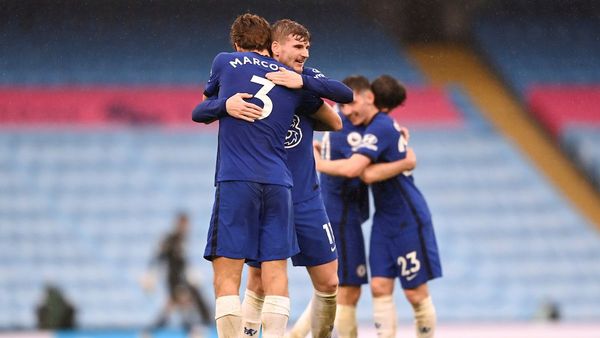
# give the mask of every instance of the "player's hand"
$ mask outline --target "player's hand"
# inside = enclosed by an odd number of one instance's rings
[[[320,156],[321,152],[321,148],[322,148],[321,144],[322,143],[317,140],[313,140],[313,148],[314,152]]]
[[[288,88],[297,89],[302,88],[303,84],[302,76],[294,71],[288,70],[280,66],[279,71],[274,72],[270,72],[266,74],[266,78],[278,85],[284,86]]]
[[[416,167],[417,161],[416,155],[414,151],[411,147],[407,147],[406,151],[406,155],[405,160],[406,160],[410,161],[411,169],[408,170],[412,170]]]
[[[253,122],[257,119],[261,117],[263,113],[262,108],[252,103],[246,101],[243,99],[248,99],[253,97],[253,95],[248,93],[237,93],[229,98],[226,102],[226,109],[228,114],[232,117],[250,122]]]
[[[139,282],[144,291],[148,293],[153,292],[155,288],[156,284],[156,277],[153,273],[149,272],[147,272],[141,276],[139,280]]]
[[[400,129],[401,134],[403,135],[407,143],[409,142],[410,137],[410,133],[407,127],[402,126]]]

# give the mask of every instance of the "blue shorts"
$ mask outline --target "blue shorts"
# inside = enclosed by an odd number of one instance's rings
[[[299,249],[292,221],[291,189],[285,186],[265,184],[243,181],[227,181],[217,183],[215,198],[208,234],[207,243],[204,254],[204,259],[211,260],[220,256],[229,258],[262,261],[266,261],[286,259],[298,253]]]
[[[340,221],[331,221],[338,252],[338,272],[339,284],[342,286],[358,286],[368,283],[368,276],[367,271],[365,247],[362,229],[360,221],[344,219]]]
[[[295,230],[297,235],[300,253],[292,257],[293,266],[316,266],[330,262],[338,258],[337,251],[334,235],[322,201],[320,194],[306,201],[294,204],[294,214]],[[259,268],[261,263],[250,261],[246,263],[250,266]]]
[[[338,258],[338,254],[334,234],[325,209],[321,195],[319,194],[314,197],[306,201],[294,204],[294,219],[296,232],[300,249],[300,253],[292,257],[293,266],[316,266],[330,262]]]
[[[374,220],[370,243],[369,261],[372,277],[399,278],[403,289],[410,289],[415,288],[428,281],[442,276],[442,271],[435,235],[431,221],[420,225],[416,223],[403,224],[403,228],[398,235],[391,237],[379,231],[381,224],[376,224]]]

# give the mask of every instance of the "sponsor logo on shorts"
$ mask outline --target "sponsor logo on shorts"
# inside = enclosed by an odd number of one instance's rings
[[[418,273],[416,273],[414,274],[406,277],[407,282],[408,281],[410,281],[417,277]]]

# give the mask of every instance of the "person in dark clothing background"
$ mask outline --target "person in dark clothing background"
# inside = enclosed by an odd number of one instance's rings
[[[187,260],[185,252],[185,243],[189,229],[189,219],[186,213],[178,213],[176,220],[175,228],[162,239],[158,253],[151,261],[151,266],[164,266],[166,269],[166,282],[168,290],[168,301],[156,320],[151,327],[151,329],[156,329],[166,325],[172,312],[176,309],[182,317],[185,331],[189,331],[199,321],[204,325],[208,325],[212,323],[212,317],[210,307],[196,286],[189,281],[186,273],[187,267]]]
[[[42,330],[63,329],[71,329],[75,327],[75,319],[76,309],[65,297],[59,288],[53,285],[46,285],[44,297],[42,301],[36,309],[38,328]]]

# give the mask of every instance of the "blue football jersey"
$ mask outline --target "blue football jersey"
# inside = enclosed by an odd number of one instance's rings
[[[368,186],[358,178],[349,179],[325,174],[321,174],[321,182],[323,198],[328,215],[333,222],[340,222],[344,216],[344,211],[346,219],[359,220],[361,224],[369,218],[369,207]],[[328,160],[336,160],[349,158],[361,143],[362,137],[365,127],[361,126],[355,126],[344,116],[340,114],[343,124],[342,130],[337,132],[328,132],[324,134],[322,148],[322,156]]]
[[[313,139],[315,121],[305,114],[307,110],[300,110],[294,115],[292,124],[287,133],[285,141],[285,147],[288,153],[288,165],[295,183],[292,192],[292,198],[295,203],[303,202],[312,198],[321,192],[315,164],[313,157],[313,147],[312,143]],[[328,83],[327,79],[321,72],[316,69],[304,66],[302,75],[317,78],[323,83]],[[328,85],[322,86],[325,88],[335,88],[328,91],[334,93],[341,91],[334,86]],[[318,93],[308,90],[311,95],[317,96],[324,93]]]
[[[388,235],[397,235],[405,224],[423,224],[431,221],[431,215],[424,197],[416,186],[411,172],[405,172],[390,179],[375,183],[371,185],[375,204],[374,227],[381,225],[387,229],[377,229]],[[400,130],[400,126],[388,115],[380,112],[372,120],[366,129],[361,143],[357,148],[356,152],[367,156],[374,162],[391,162],[405,158],[407,143]]]
[[[218,142],[216,181],[250,181],[259,183],[292,186],[293,182],[287,164],[287,154],[284,147],[284,142],[294,114],[309,115],[313,113],[320,107],[322,100],[302,90],[294,90],[281,86],[277,86],[265,78],[265,74],[286,66],[268,57],[252,52],[236,52],[232,53],[220,53],[214,59],[209,80],[204,93],[208,98],[217,95],[219,99],[225,99],[237,93],[249,93],[253,95],[249,101],[263,108],[263,116],[252,123],[226,116],[220,119]]]

